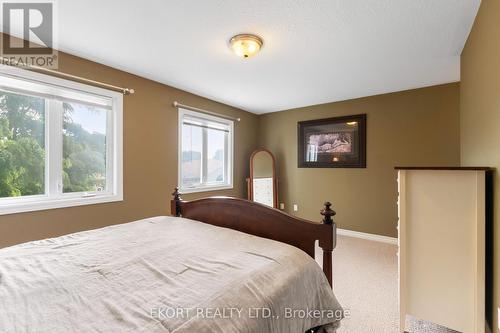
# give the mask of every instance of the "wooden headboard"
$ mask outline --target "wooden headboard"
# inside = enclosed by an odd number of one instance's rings
[[[332,284],[332,252],[336,245],[336,226],[332,219],[336,213],[330,208],[331,204],[327,201],[324,208],[320,212],[324,217],[320,224],[292,216],[273,208],[247,200],[228,197],[211,197],[189,201],[183,201],[177,187],[173,194],[174,198],[171,202],[171,215],[180,216],[217,226],[229,228],[257,236],[289,244],[302,250],[313,258],[315,257],[315,241],[318,240],[323,252],[323,270],[331,286]]]

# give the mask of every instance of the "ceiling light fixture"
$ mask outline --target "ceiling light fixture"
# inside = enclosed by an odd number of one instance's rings
[[[249,34],[240,34],[235,36],[230,39],[230,44],[231,48],[236,55],[243,58],[247,58],[251,57],[255,55],[259,52],[263,45],[263,40],[259,37],[255,35]]]

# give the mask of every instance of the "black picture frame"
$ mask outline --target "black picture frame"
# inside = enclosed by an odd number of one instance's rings
[[[366,168],[366,114],[359,114],[357,115],[345,116],[322,119],[304,121],[298,122],[298,168]],[[317,144],[310,144],[314,142]]]

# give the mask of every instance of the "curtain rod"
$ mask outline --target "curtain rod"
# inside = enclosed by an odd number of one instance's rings
[[[113,85],[98,81],[93,80],[70,74],[53,70],[46,68],[33,65],[28,65],[16,63],[12,63],[11,59],[0,56],[0,60],[2,64],[27,70],[35,72],[47,73],[53,76],[69,79],[73,81],[78,81],[82,83],[87,83],[91,85],[103,87],[112,90],[116,91],[121,92],[125,95],[134,94],[135,90],[131,88],[126,88]]]
[[[231,120],[239,122],[241,121],[241,118],[235,118],[206,110],[200,108],[194,107],[179,103],[180,102],[174,101],[173,104],[174,107],[179,107],[187,109],[194,111],[196,111],[207,114],[212,115]]]

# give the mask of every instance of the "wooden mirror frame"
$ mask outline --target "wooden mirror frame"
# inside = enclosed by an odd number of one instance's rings
[[[255,155],[260,152],[266,152],[270,155],[272,159],[272,163],[273,175],[272,174],[273,182],[273,208],[278,208],[278,190],[276,172],[276,160],[274,154],[269,150],[264,148],[260,148],[253,151],[250,157],[250,176],[246,179],[247,183],[247,196],[249,201],[254,201],[253,196],[253,173],[254,169],[253,164],[253,160]]]

